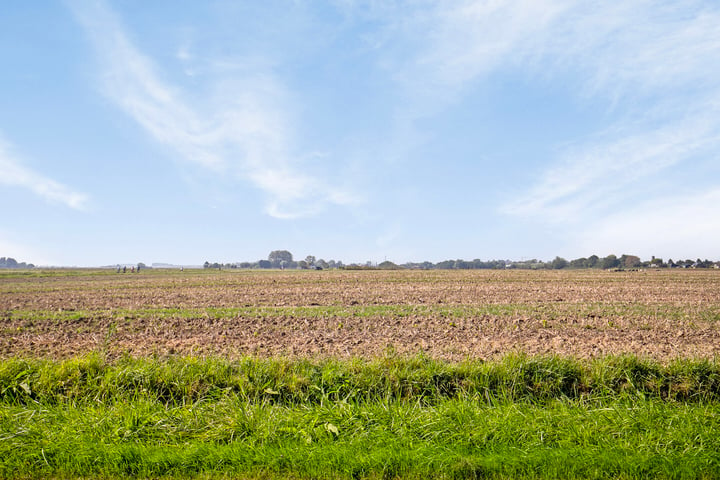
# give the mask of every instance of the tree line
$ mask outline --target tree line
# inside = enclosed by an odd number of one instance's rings
[[[12,269],[16,268],[21,269],[30,268],[34,268],[34,265],[32,263],[18,262],[13,258],[9,257],[0,257],[0,268],[7,268]]]
[[[518,261],[508,260],[497,260],[483,261],[478,259],[470,261],[458,260],[448,260],[432,265],[427,265],[428,261],[422,264],[407,264],[403,267],[450,269],[506,269],[510,268],[521,269],[605,269],[669,268],[711,268],[720,267],[720,262],[699,259],[694,260],[688,259],[675,261],[671,259],[665,261],[661,258],[653,257],[649,260],[642,261],[638,256],[624,254],[619,257],[613,254],[604,257],[600,257],[596,255],[569,260],[558,256],[549,262],[535,259]]]
[[[267,259],[263,259],[253,262],[217,263],[218,262],[211,263],[207,261],[204,264],[204,268],[209,269],[233,268],[248,269],[335,269],[347,267],[341,261],[318,259],[315,256],[309,255],[302,260],[295,261],[292,253],[286,250],[274,250],[269,254]]]
[[[567,269],[627,269],[650,268],[720,268],[720,262],[707,260],[695,259],[675,260],[671,259],[665,260],[655,257],[644,261],[635,255],[624,254],[619,257],[613,254],[603,257],[595,255],[569,260],[558,256],[549,262],[536,259],[515,261],[516,260],[446,260],[435,263],[427,261],[398,264],[386,260],[378,264],[370,261],[363,263],[353,263],[346,265],[341,261],[318,259],[314,256],[310,255],[299,261],[294,260],[292,253],[286,250],[274,250],[264,259],[253,262],[219,263],[205,262],[204,268],[217,269],[322,269],[465,269],[524,269],[533,270],[550,269],[554,270]]]
[[[371,262],[345,264],[341,261],[327,260],[310,255],[301,260],[295,260],[291,252],[284,250],[274,250],[264,259],[252,262],[219,263],[206,261],[203,266],[207,269],[377,269],[524,269],[532,270],[551,269],[626,269],[649,268],[720,268],[720,261],[693,259],[664,260],[653,256],[650,260],[641,260],[638,256],[625,254],[618,256],[612,254],[602,258],[596,255],[569,260],[558,256],[549,262],[536,259],[526,260],[489,260],[485,261],[478,259],[471,260],[455,259],[446,260],[435,263],[427,261],[398,264],[386,260],[380,263]],[[36,267],[31,263],[19,262],[11,257],[0,257],[0,269],[26,269]],[[148,268],[141,262],[137,267]]]

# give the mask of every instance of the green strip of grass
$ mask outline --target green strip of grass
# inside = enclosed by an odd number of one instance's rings
[[[453,364],[422,357],[365,360],[304,360],[248,358],[232,362],[217,358],[123,359],[110,363],[96,355],[60,362],[15,359],[0,362],[0,477],[113,477],[129,475],[142,477],[235,476],[258,478],[598,478],[718,478],[720,471],[720,364],[711,360],[685,360],[663,365],[633,357],[609,357],[592,361],[547,357],[509,356],[500,361]]]
[[[170,407],[149,399],[104,404],[9,407],[0,409],[0,477],[20,476],[185,476],[200,473],[259,475],[281,478],[290,473],[301,478],[356,478],[360,477],[455,478],[512,477],[547,478],[716,478],[720,471],[719,409],[717,405],[671,404],[658,400],[610,401],[590,406],[576,401],[558,401],[547,404],[500,402],[490,404],[470,398],[446,400],[430,407],[412,401],[379,400],[371,403],[329,402],[322,405],[294,406],[251,403],[233,396]]]
[[[0,402],[53,404],[67,402],[85,402],[131,400],[148,395],[166,404],[182,404],[231,393],[253,402],[269,400],[273,403],[301,405],[350,399],[369,402],[384,398],[419,400],[428,404],[446,399],[476,397],[539,401],[561,398],[580,399],[628,396],[687,402],[720,402],[720,361],[704,359],[678,359],[666,365],[632,356],[609,357],[588,361],[557,357],[529,357],[522,355],[510,355],[501,360],[489,362],[475,361],[452,363],[435,360],[422,355],[411,357],[387,356],[370,360],[262,358],[248,357],[235,361],[218,358],[172,357],[166,359],[125,357],[113,362],[105,361],[100,354],[60,361],[26,359],[9,359],[0,361]]]
[[[385,317],[399,318],[418,317],[440,317],[454,319],[465,319],[486,316],[503,316],[524,315],[539,319],[556,320],[570,317],[577,318],[593,317],[614,318],[634,317],[641,320],[663,319],[677,321],[691,321],[714,322],[720,320],[720,305],[711,305],[694,308],[689,312],[687,307],[670,304],[638,304],[620,303],[586,304],[558,303],[552,304],[516,303],[511,304],[455,305],[369,305],[347,306],[334,305],[320,306],[261,306],[210,308],[160,308],[93,310],[14,310],[1,313],[7,318],[29,321],[51,320],[56,321],[72,321],[84,318],[109,317],[116,319],[151,318],[159,319],[172,318],[209,318],[218,319],[238,317],[267,318],[293,317],[302,318],[362,318]]]

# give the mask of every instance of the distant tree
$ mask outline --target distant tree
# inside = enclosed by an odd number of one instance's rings
[[[613,254],[611,254],[604,258],[599,262],[601,268],[605,269],[609,269],[616,268],[620,266],[620,260]]]
[[[0,265],[6,268],[18,268],[19,266],[18,262],[13,258],[9,257],[5,259],[3,256],[4,264]]]
[[[597,255],[591,255],[587,260],[587,267],[590,268],[597,268],[599,263],[600,259]]]
[[[279,268],[293,262],[293,256],[289,251],[285,250],[276,250],[269,253],[268,260],[273,268]]]
[[[305,261],[310,267],[315,265],[316,259],[316,257],[311,255],[307,255],[309,256],[306,256]]]
[[[453,260],[445,260],[447,261],[442,261],[435,264],[435,268],[438,269],[454,269],[455,267],[455,261]]]
[[[562,258],[563,257],[556,256],[554,260],[551,263],[551,268],[554,269],[563,269],[567,267],[568,267],[569,263],[566,259]]]
[[[629,255],[623,254],[619,260],[620,266],[627,268],[636,268],[642,265],[640,258],[634,255]]]
[[[297,262],[299,268],[302,269],[308,269],[309,267],[308,263],[304,260],[299,260],[301,261]]]
[[[325,269],[329,268],[329,266],[327,262],[325,260],[321,259],[315,262],[315,265],[323,269]]]
[[[203,268],[207,269],[210,268],[210,263],[207,261],[205,261],[203,265]]]
[[[580,257],[582,258],[575,259],[570,261],[569,266],[569,267],[574,268],[582,269],[583,268],[589,268],[588,265],[588,259],[584,257]]]
[[[710,268],[713,266],[713,262],[710,261],[706,259],[702,261],[701,262],[699,258],[698,261],[696,263],[696,268]]]
[[[259,260],[258,263],[258,267],[264,269],[269,269],[273,267],[273,264],[268,260]]]
[[[401,268],[396,264],[390,261],[382,261],[378,266],[378,268],[385,270],[396,270]]]
[[[455,261],[455,268],[460,269],[471,269],[474,267],[473,262],[467,261],[460,259],[459,259]]]
[[[474,268],[479,269],[490,269],[497,268],[497,262],[493,260],[483,261],[479,260],[473,262],[474,264]]]

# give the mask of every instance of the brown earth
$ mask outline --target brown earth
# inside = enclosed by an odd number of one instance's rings
[[[140,274],[81,271],[57,272],[43,276],[0,274],[0,358],[17,357],[65,358],[96,351],[115,356],[213,354],[235,357],[246,355],[331,356],[379,356],[391,351],[402,354],[423,352],[433,357],[460,360],[468,357],[490,359],[518,350],[530,354],[559,354],[582,358],[628,353],[664,360],[680,357],[715,357],[720,351],[720,270],[651,270],[635,272],[573,271],[272,271],[147,271]]]

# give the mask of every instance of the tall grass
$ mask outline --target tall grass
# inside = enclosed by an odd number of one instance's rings
[[[4,404],[37,402],[47,404],[66,402],[101,402],[120,399],[151,398],[163,404],[176,405],[232,394],[251,402],[267,401],[274,404],[301,405],[343,400],[375,402],[379,398],[408,399],[428,404],[451,398],[502,399],[513,401],[526,400],[536,402],[557,399],[583,399],[636,396],[686,402],[715,402],[720,400],[720,362],[706,359],[695,360],[681,359],[665,364],[632,356],[609,357],[588,361],[559,357],[530,357],[523,355],[509,355],[498,361],[450,363],[422,356],[404,357],[390,355],[372,360],[301,359],[248,357],[235,361],[218,358],[172,357],[164,359],[124,357],[109,363],[99,353],[59,362],[35,359],[8,359],[0,361],[0,401]]]
[[[236,362],[215,358],[124,358],[111,363],[96,355],[59,362],[15,359],[0,361],[0,477],[233,476],[265,478],[633,478],[717,478],[720,474],[720,364],[709,360],[680,360],[664,365],[634,357],[611,357],[590,361],[551,357],[509,356],[500,361],[451,364],[421,356],[409,358],[389,356],[373,360],[307,360],[246,358]]]

